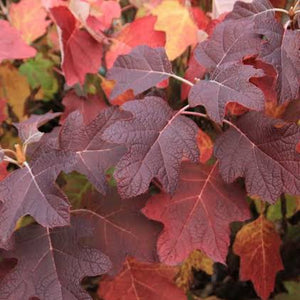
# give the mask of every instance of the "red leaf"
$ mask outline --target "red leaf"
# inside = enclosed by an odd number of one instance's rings
[[[55,7],[50,10],[60,30],[59,32],[62,43],[62,67],[66,81],[69,86],[73,85],[77,83],[83,84],[85,80],[85,75],[88,73],[97,73],[101,63],[102,53],[102,45],[97,42],[89,33],[80,29],[77,25],[74,17],[67,7],[59,6],[60,7]]]
[[[44,228],[35,224],[30,225],[19,230],[14,234],[15,244],[15,250],[0,253],[7,258],[17,258],[18,262],[15,268],[8,273],[0,283],[0,290],[1,298],[6,299],[31,299],[34,297],[41,299],[54,299],[58,300],[73,299],[91,299],[86,292],[80,285],[81,280],[86,276],[94,276],[103,274],[109,270],[111,265],[109,260],[99,249],[95,241],[95,230],[93,226],[89,227],[82,226],[82,218],[75,216],[71,218],[71,226],[49,230],[49,228]]]
[[[198,132],[198,126],[191,120],[174,112],[163,99],[156,97],[146,97],[145,99],[132,101],[125,103],[121,108],[132,113],[132,118],[121,121],[117,121],[104,131],[103,138],[108,141],[126,145],[128,152],[124,155],[116,166],[115,177],[117,181],[120,194],[123,198],[132,197],[146,192],[152,179],[157,178],[162,184],[164,189],[169,193],[173,193],[176,187],[181,160],[184,156],[195,162],[199,160],[199,153],[196,141],[196,136]]]
[[[0,123],[1,123],[7,119],[6,107],[7,101],[5,99],[1,99],[0,97]]]
[[[262,215],[255,221],[243,226],[241,230],[237,233],[233,248],[234,252],[241,257],[241,263],[240,276],[242,281],[251,280],[257,293],[262,299],[267,300],[270,294],[274,289],[276,273],[284,268],[283,267],[280,255],[280,248],[281,240],[277,233],[273,224]]]
[[[77,210],[73,213],[86,219],[86,227],[92,226],[96,230],[95,238],[95,242],[100,250],[109,257],[112,263],[112,268],[109,273],[114,275],[119,272],[127,255],[133,256],[141,261],[152,262],[157,261],[156,246],[158,235],[161,230],[161,225],[153,221],[148,220],[140,211],[145,204],[148,197],[144,195],[138,198],[134,198],[121,200],[116,190],[111,188],[105,197],[95,191],[89,192],[84,195],[82,205],[93,212],[93,214],[84,209]]]
[[[199,29],[204,30],[205,30],[210,22],[210,20],[205,13],[205,12],[198,7],[192,7],[191,10],[194,20]]]
[[[183,291],[176,286],[174,282],[174,278],[176,275],[176,268],[159,264],[153,264],[141,263],[131,258],[126,259],[123,270],[118,276],[113,279],[106,278],[100,282],[98,293],[100,297],[106,300],[138,300],[142,299],[149,300],[185,300],[186,296]]]
[[[104,100],[97,95],[89,95],[86,97],[82,97],[78,96],[74,90],[70,90],[65,96],[62,101],[63,105],[65,106],[65,110],[60,119],[60,122],[63,123],[69,114],[76,110],[80,111],[83,117],[84,123],[87,124],[94,120],[99,113],[104,109],[108,107]]]
[[[106,142],[101,137],[104,131],[117,121],[125,118],[129,116],[126,112],[122,112],[116,107],[111,107],[101,112],[93,121],[88,124],[84,124],[83,117],[79,111],[72,112],[65,121],[60,131],[59,138],[59,147],[64,151],[68,151],[74,155],[73,167],[65,171],[75,170],[87,176],[89,180],[101,193],[105,193],[106,191],[105,171],[109,168],[115,165],[126,151],[126,149],[122,146]]]
[[[7,170],[7,166],[8,164],[7,162],[3,162],[3,160],[0,164],[0,181],[1,181],[9,174]]]
[[[208,134],[207,134],[203,131],[200,129],[199,129],[197,137],[197,143],[199,148],[200,156],[200,162],[204,164],[210,159],[213,153],[213,143],[211,139]]]
[[[215,143],[215,155],[220,161],[220,172],[223,178],[227,182],[232,182],[239,177],[245,177],[246,188],[249,194],[254,196],[258,196],[262,199],[271,203],[275,202],[281,193],[287,193],[295,195],[300,194],[300,179],[299,175],[300,165],[300,154],[296,152],[296,146],[300,138],[300,127],[295,124],[284,124],[283,121],[271,119],[259,113],[251,112],[246,114],[238,120],[235,127],[231,128],[218,138]]]
[[[115,80],[116,84],[111,94],[112,99],[131,88],[135,95],[139,94],[166,79],[173,74],[171,64],[167,57],[164,48],[156,48],[154,49],[147,46],[138,46],[127,55],[119,56],[115,62],[113,68],[108,72],[107,77],[109,79]]]
[[[32,57],[36,55],[36,50],[28,45],[22,40],[21,35],[15,28],[11,27],[8,21],[0,20],[0,62],[6,59],[19,59]]]
[[[228,185],[224,183],[218,174],[217,167],[217,163],[213,166],[196,166],[189,163],[184,163],[181,173],[181,178],[173,198],[163,193],[152,197],[143,210],[146,216],[154,220],[164,223],[164,229],[159,238],[157,246],[160,259],[164,263],[174,265],[180,263],[187,258],[190,252],[196,249],[200,249],[208,256],[215,261],[225,263],[226,258],[230,241],[230,223],[234,221],[244,221],[250,217],[245,195],[242,189],[236,184],[232,185]]]
[[[154,48],[157,47],[163,47],[165,44],[165,33],[161,31],[154,31],[154,25],[156,21],[156,17],[152,16],[144,16],[146,17],[139,18],[133,21],[132,23],[126,24],[122,30],[115,38],[111,47],[106,55],[106,60],[107,68],[110,69],[117,58],[119,54],[120,55],[128,54],[134,47],[141,45],[147,45]]]

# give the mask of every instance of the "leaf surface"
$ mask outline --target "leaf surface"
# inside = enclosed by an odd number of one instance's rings
[[[230,241],[230,223],[234,221],[244,221],[250,217],[248,207],[243,190],[236,184],[232,185],[228,185],[224,183],[218,173],[217,164],[212,166],[200,165],[196,166],[189,163],[184,163],[179,183],[173,198],[164,193],[154,196],[148,201],[146,206],[143,210],[144,214],[151,219],[164,223],[164,229],[159,238],[157,246],[159,256],[161,261],[167,264],[175,265],[184,261],[193,250],[197,249],[201,250],[214,261],[224,263],[226,258]]]
[[[138,300],[142,299],[153,300],[185,300],[186,296],[183,291],[176,286],[174,282],[174,278],[176,274],[176,268],[159,264],[154,264],[142,263],[132,258],[126,258],[122,272],[113,279],[106,278],[100,282],[100,286],[98,292],[99,296],[106,300]]]
[[[216,140],[214,153],[220,162],[220,172],[223,178],[227,182],[231,182],[240,177],[245,177],[246,188],[248,193],[253,196],[258,196],[262,199],[271,203],[275,202],[281,193],[288,193],[294,195],[300,194],[300,154],[296,150],[296,146],[300,138],[300,128],[295,124],[287,124],[280,120],[271,119],[257,112],[250,112],[241,117],[236,124],[236,128],[231,128],[222,135]]]
[[[189,95],[189,104],[193,107],[200,105],[204,105],[209,116],[213,120],[219,123],[224,119],[226,105],[231,102],[235,102],[253,110],[264,110],[264,95],[262,91],[249,81],[251,77],[259,77],[263,76],[263,71],[255,69],[252,66],[239,64],[225,64],[216,69],[209,80],[199,80],[191,89]]]
[[[161,224],[147,219],[140,211],[144,206],[148,196],[144,195],[137,198],[122,200],[118,194],[115,188],[110,188],[105,197],[95,191],[87,192],[83,197],[82,206],[87,209],[79,209],[75,211],[77,215],[81,215],[82,217],[89,216],[90,212],[86,210],[93,211],[93,215],[86,218],[87,226],[93,226],[96,231],[97,240],[96,242],[100,250],[109,257],[112,263],[112,268],[109,274],[114,275],[120,271],[123,263],[127,255],[132,256],[142,261],[153,262],[157,262],[156,245],[158,235],[161,230]]]
[[[86,125],[85,126],[82,114],[78,111],[72,112],[65,121],[61,129],[59,137],[59,142],[60,148],[73,154],[75,158],[73,166],[71,170],[86,175],[89,180],[101,193],[105,193],[106,191],[105,171],[110,167],[115,165],[126,151],[126,149],[122,146],[104,141],[101,136],[106,129],[115,122],[129,115],[115,107],[111,107],[101,112],[93,121]]]
[[[118,164],[114,175],[117,181],[119,192],[123,198],[132,197],[146,192],[152,179],[155,178],[159,180],[166,191],[170,193],[174,193],[177,183],[181,160],[185,157],[197,163],[199,157],[199,153],[196,141],[196,137],[198,132],[198,127],[193,121],[183,116],[176,114],[167,104],[164,100],[158,97],[147,97],[143,100],[137,100],[128,102],[122,105],[122,109],[132,113],[132,118],[123,121],[119,121],[107,128],[104,132],[103,138],[108,141],[115,143],[123,144],[128,148],[128,152],[123,156]]]
[[[6,59],[14,59],[18,58],[19,59],[32,57],[36,55],[36,50],[25,43],[21,36],[20,32],[13,27],[8,22],[4,20],[0,20],[0,62]]]
[[[154,49],[147,46],[138,46],[132,50],[129,54],[119,56],[108,73],[107,78],[116,81],[116,84],[110,96],[114,98],[129,89],[132,89],[135,95],[141,93],[171,76],[173,72],[171,64],[167,57],[164,48],[156,48]]]
[[[255,290],[260,297],[265,300],[269,298],[270,293],[273,291],[275,283],[275,279],[277,272],[283,269],[283,266],[280,255],[280,248],[281,240],[275,229],[274,225],[269,221],[264,218],[264,216],[261,216],[253,222],[243,226],[241,230],[237,233],[233,248],[235,253],[240,256],[241,262],[240,276],[242,281],[250,280],[253,282]]]
[[[7,274],[0,283],[0,299],[22,299],[26,300],[35,297],[46,300],[53,300],[51,299],[63,300],[92,299],[80,285],[80,281],[86,276],[93,276],[100,275],[107,272],[110,268],[111,264],[109,260],[96,245],[94,237],[95,231],[93,227],[84,227],[80,218],[74,216],[71,220],[71,227],[67,227],[51,229],[44,228],[36,224],[30,225],[17,231],[14,235],[15,243],[15,250],[2,252],[3,256],[9,258],[17,258],[18,262],[15,268]]]

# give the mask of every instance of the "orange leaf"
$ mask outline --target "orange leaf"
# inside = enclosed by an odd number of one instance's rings
[[[166,32],[166,51],[168,56],[170,60],[173,60],[179,56],[185,51],[188,46],[197,44],[197,35],[198,29],[191,16],[188,8],[182,5],[178,1],[170,0],[166,0],[152,10],[153,15],[157,16],[157,21],[155,25],[155,30],[161,30]]]
[[[278,271],[284,269],[280,255],[280,247],[281,241],[272,222],[268,221],[262,214],[258,219],[242,227],[236,236],[236,237],[233,247],[235,253],[240,256],[241,261],[240,274],[241,280],[251,280],[258,295],[263,299],[267,299],[274,288],[275,278]]]
[[[205,132],[200,129],[199,130],[197,137],[197,141],[198,147],[200,151],[200,162],[204,164],[205,163],[211,158],[213,151],[213,143],[210,137]]]
[[[99,296],[106,300],[137,300],[141,299],[154,300],[185,300],[186,298],[184,292],[177,287],[173,281],[177,271],[177,267],[172,267],[159,264],[140,263],[128,257],[124,264],[124,267],[121,273],[111,280],[105,278],[100,284],[98,292]]]
[[[14,27],[20,31],[23,39],[29,44],[38,38],[46,33],[46,29],[50,22],[46,20],[47,14],[45,10],[42,6],[41,0],[22,0],[18,3],[12,3],[10,7],[9,14],[11,23]]]

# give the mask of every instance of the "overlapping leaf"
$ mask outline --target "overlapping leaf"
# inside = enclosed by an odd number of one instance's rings
[[[65,121],[61,129],[59,139],[59,147],[65,151],[70,151],[75,157],[73,164],[72,170],[75,170],[87,176],[89,180],[100,192],[105,193],[106,189],[105,172],[107,169],[115,165],[126,151],[126,149],[122,146],[110,143],[103,140],[102,137],[103,132],[117,121],[124,118],[128,117],[129,114],[121,111],[116,107],[112,107],[105,110],[98,115],[93,121],[86,125],[84,122],[82,114],[78,111],[72,112]]]
[[[141,299],[154,300],[185,300],[186,296],[182,290],[177,287],[174,282],[174,278],[176,274],[176,268],[159,264],[154,264],[142,263],[132,258],[127,258],[124,264],[124,267],[121,273],[113,279],[106,278],[102,281],[100,283],[98,294],[105,300],[137,300]]]
[[[115,188],[111,188],[105,197],[95,191],[86,193],[83,197],[82,206],[94,212],[92,216],[87,209],[80,209],[75,211],[76,214],[86,218],[87,227],[91,226],[95,228],[95,242],[100,250],[109,257],[112,263],[112,268],[109,273],[114,275],[120,271],[123,263],[127,255],[132,256],[142,261],[151,262],[157,261],[156,246],[158,235],[161,230],[161,224],[148,220],[139,210],[144,206],[148,196],[143,196],[136,198],[121,200]]]
[[[268,299],[271,292],[273,291],[275,283],[275,278],[278,271],[283,269],[283,266],[280,255],[280,248],[281,240],[275,229],[274,225],[270,221],[266,220],[264,216],[260,216],[257,220],[246,225],[238,232],[233,247],[235,253],[241,257],[241,265],[240,274],[241,280],[251,280],[253,283],[257,294],[264,300]]]
[[[164,193],[153,197],[148,202],[143,211],[147,217],[164,223],[164,229],[158,240],[158,253],[161,261],[165,263],[174,265],[180,263],[195,249],[199,249],[209,256],[212,260],[224,263],[226,258],[230,241],[230,223],[234,221],[243,221],[250,217],[244,191],[237,185],[228,185],[224,183],[218,174],[217,165],[209,166],[195,166],[189,163],[185,163],[181,172],[181,177],[176,191],[173,198]]]
[[[116,60],[112,69],[108,73],[107,78],[115,80],[116,84],[110,96],[114,98],[129,89],[133,90],[135,95],[139,94],[166,79],[172,75],[172,67],[163,48],[151,48],[147,46],[138,46],[131,51],[128,55],[122,55]]]
[[[216,68],[209,80],[199,80],[191,89],[189,95],[189,104],[193,107],[199,105],[204,105],[208,114],[213,121],[222,122],[225,115],[225,108],[228,103],[235,102],[254,110],[264,110],[264,95],[262,91],[249,81],[251,77],[259,77],[263,76],[263,71],[255,69],[252,66],[239,64],[226,64]]]
[[[236,123],[236,127],[231,128],[216,140],[215,147],[215,155],[220,161],[220,172],[223,178],[227,182],[231,182],[240,177],[245,177],[245,181],[247,190],[250,195],[258,196],[262,199],[271,203],[275,202],[282,192],[296,195],[300,193],[300,154],[296,150],[296,146],[300,139],[300,128],[295,124],[285,124],[283,121],[271,119],[257,112],[250,112],[245,115]]]
[[[163,99],[156,97],[147,97],[143,100],[136,100],[125,103],[122,107],[123,110],[131,112],[133,116],[130,120],[119,121],[107,128],[104,132],[103,138],[110,142],[123,144],[128,148],[128,152],[124,155],[116,167],[115,176],[121,196],[125,198],[132,197],[146,192],[152,179],[155,178],[159,180],[166,191],[172,194],[175,190],[178,179],[178,174],[182,158],[185,157],[195,162],[199,160],[199,153],[196,141],[196,137],[198,132],[198,128],[195,123],[191,120],[174,112]]]
[[[80,285],[80,281],[86,276],[96,276],[107,272],[110,268],[111,264],[107,256],[105,256],[97,246],[95,238],[95,230],[93,226],[88,228],[83,225],[82,218],[75,216],[71,220],[71,227],[67,227],[51,229],[45,228],[35,224],[26,227],[19,230],[14,234],[15,244],[15,250],[7,251],[2,251],[1,256],[8,258],[17,258],[18,262],[15,268],[10,271],[0,282],[0,299],[23,299],[25,300],[37,297],[44,300],[87,299],[92,299]]]

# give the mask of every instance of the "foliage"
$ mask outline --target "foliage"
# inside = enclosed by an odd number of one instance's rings
[[[297,293],[297,272],[291,271],[295,257],[287,254],[299,240],[300,153],[299,100],[300,66],[300,2],[263,0],[243,1],[121,0],[0,0],[0,119],[2,123],[0,143],[0,299],[114,299],[177,300],[198,297],[243,299],[243,294],[229,296],[218,292],[220,270],[227,268],[228,278],[236,283],[251,280],[246,285],[253,295],[266,300],[274,294],[276,299],[293,298]],[[209,287],[204,288],[198,281],[199,274],[210,280]]]

